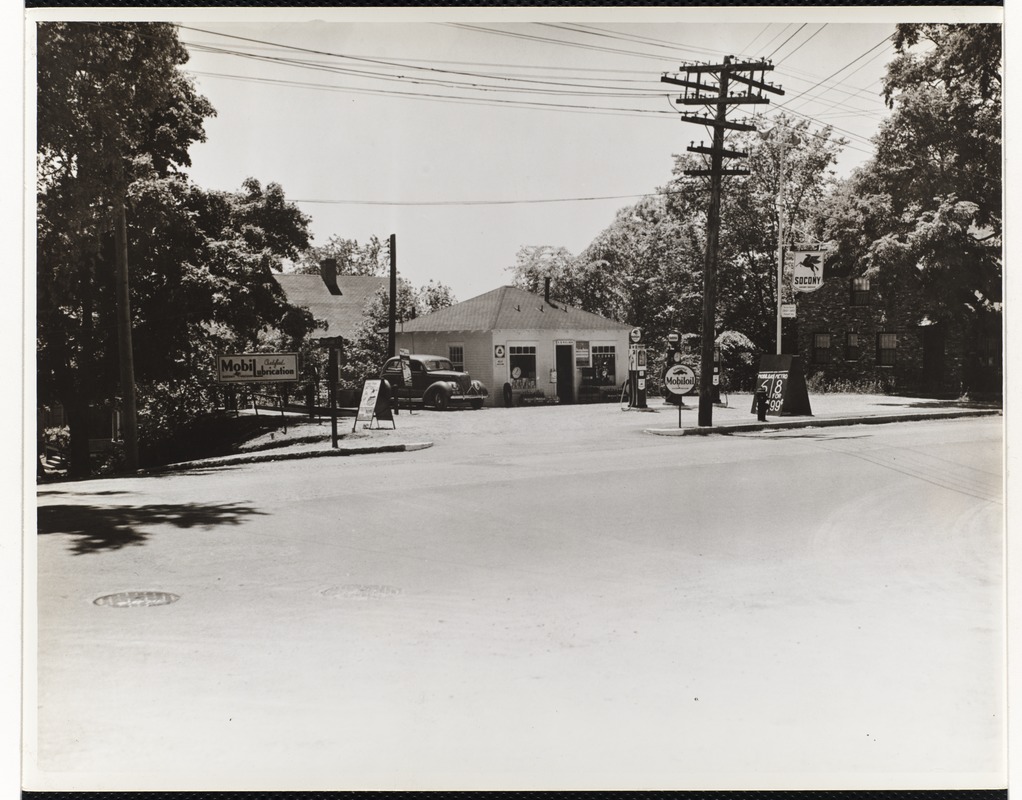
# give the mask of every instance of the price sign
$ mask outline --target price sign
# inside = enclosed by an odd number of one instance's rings
[[[764,355],[761,359],[756,381],[756,390],[765,390],[767,397],[767,413],[781,415],[812,415],[803,371],[799,357],[786,355]],[[756,399],[754,395],[751,412],[756,414]]]

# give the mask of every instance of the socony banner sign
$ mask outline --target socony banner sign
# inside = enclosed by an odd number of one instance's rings
[[[793,275],[793,289],[797,292],[812,292],[818,290],[823,284],[823,268],[825,252],[817,250],[815,251],[793,251],[794,270]]]

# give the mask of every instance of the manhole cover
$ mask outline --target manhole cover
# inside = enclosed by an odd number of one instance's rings
[[[128,591],[102,596],[93,600],[94,604],[101,606],[126,607],[143,607],[165,605],[178,601],[179,596],[171,593],[151,591]]]
[[[333,598],[365,600],[378,599],[400,595],[401,591],[399,588],[385,585],[345,585],[337,587],[330,587],[320,592],[323,596]]]

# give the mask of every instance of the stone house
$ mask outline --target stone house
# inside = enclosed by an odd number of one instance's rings
[[[953,323],[937,321],[914,276],[867,278],[852,268],[828,265],[824,284],[814,292],[796,294],[797,319],[786,321],[785,352],[792,352],[791,346],[802,358],[807,378],[833,385],[872,387],[901,394],[957,397],[965,393],[995,395],[1001,392],[1001,314],[974,312]]]

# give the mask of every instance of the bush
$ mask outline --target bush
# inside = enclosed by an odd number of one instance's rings
[[[166,463],[180,447],[181,441],[196,437],[194,427],[196,422],[210,415],[210,409],[217,407],[212,393],[205,387],[193,381],[180,381],[172,383],[149,384],[138,388],[138,436],[140,461],[146,465]]]
[[[58,456],[61,460],[66,461],[69,454],[70,435],[68,426],[46,427],[43,432],[43,443],[47,450],[55,450]]]
[[[886,381],[866,378],[856,379],[828,377],[818,371],[807,376],[806,385],[809,392],[818,394],[839,393],[870,394],[885,394],[889,392]]]

